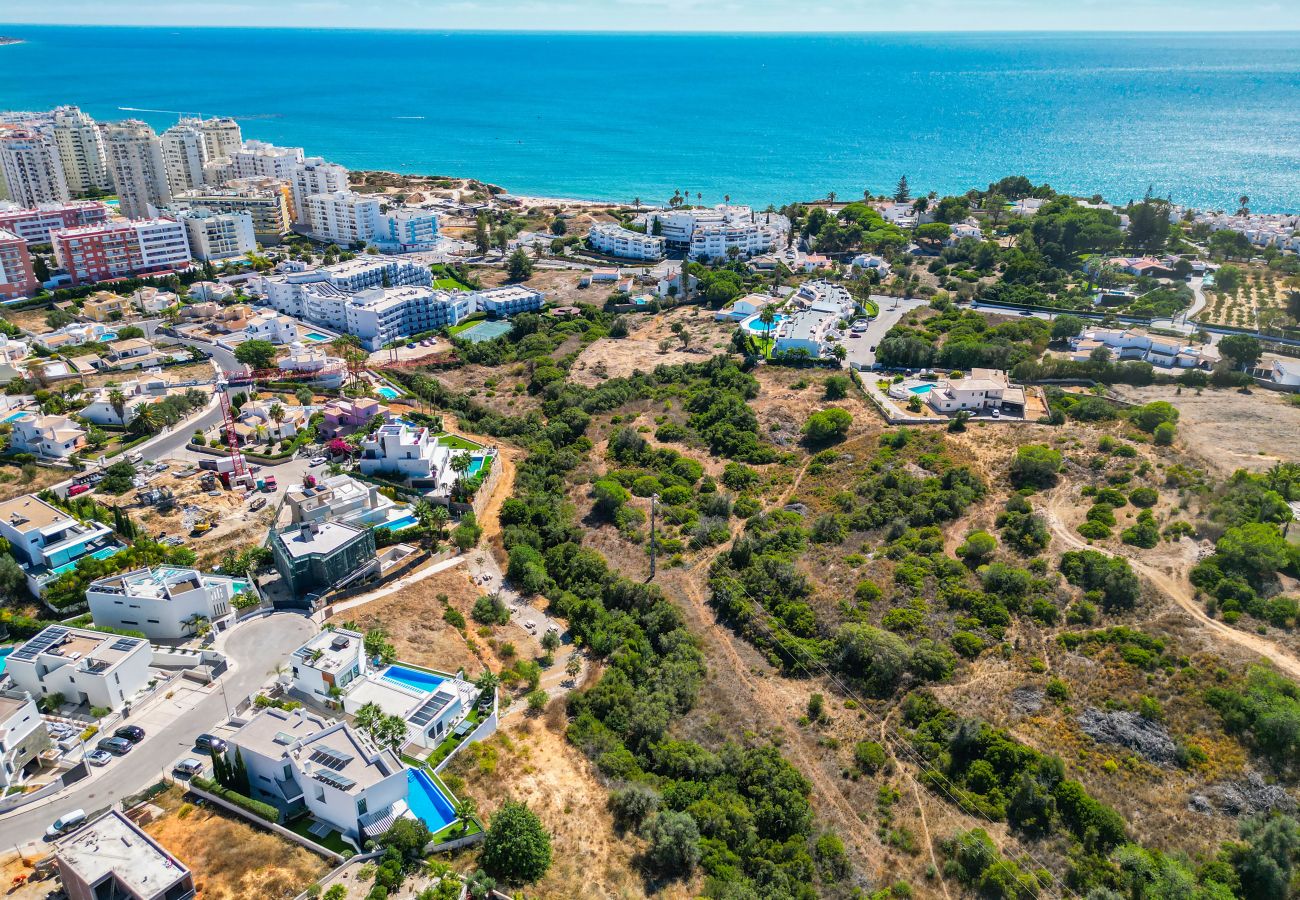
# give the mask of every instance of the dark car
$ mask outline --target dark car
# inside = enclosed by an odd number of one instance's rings
[[[221,753],[225,751],[227,746],[225,741],[207,733],[203,733],[197,737],[194,744],[195,748],[206,751]]]
[[[131,751],[134,745],[129,740],[119,737],[108,737],[97,742],[97,748],[115,754],[113,755],[122,756]]]
[[[122,738],[129,741],[133,744],[138,743],[144,738],[145,732],[140,726],[128,725],[116,729],[114,733],[116,737]]]

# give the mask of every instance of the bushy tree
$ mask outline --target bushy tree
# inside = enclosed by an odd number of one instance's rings
[[[694,819],[689,813],[664,809],[651,819],[646,829],[646,837],[649,843],[646,855],[647,861],[653,869],[662,874],[675,876],[689,874],[699,861],[701,854],[699,829]]]
[[[813,444],[822,444],[841,439],[846,436],[852,423],[852,415],[841,408],[832,407],[827,409],[815,412],[810,416],[803,427],[802,432],[807,440]]]
[[[1055,483],[1057,473],[1061,470],[1063,461],[1061,453],[1045,445],[1037,444],[1029,444],[1019,448],[1011,463],[1010,474],[1013,484],[1020,486],[1047,487]]]
[[[537,816],[523,803],[508,801],[492,816],[483,844],[481,862],[489,874],[511,883],[531,883],[543,877],[551,865],[552,851],[550,836]]]

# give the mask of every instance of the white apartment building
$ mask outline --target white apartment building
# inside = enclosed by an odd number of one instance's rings
[[[193,118],[182,118],[178,123],[166,129],[160,137],[166,174],[172,194],[199,187],[205,183],[204,165],[207,160],[206,143],[200,120]]]
[[[129,120],[104,125],[102,131],[104,146],[109,170],[115,190],[119,197],[121,213],[129,218],[145,218],[153,214],[150,208],[161,209],[169,203],[172,195],[160,140],[151,127],[141,120]]]
[[[317,194],[330,194],[347,191],[349,186],[347,169],[340,165],[328,162],[318,156],[303,159],[293,172],[291,185],[294,213],[294,221],[303,225],[310,225],[308,210],[308,198]]]
[[[290,208],[286,189],[278,185],[262,182],[229,184],[221,189],[208,188],[187,191],[173,198],[172,209],[178,211],[184,209],[204,209],[219,213],[247,213],[252,219],[253,232],[256,240],[265,244],[278,243],[291,229]]]
[[[111,188],[111,180],[99,127],[91,117],[75,106],[61,106],[53,111],[52,133],[58,153],[67,187],[71,196],[78,197],[93,193],[108,192]]]
[[[36,130],[15,129],[0,132],[0,176],[7,185],[8,196],[22,207],[35,207],[41,204],[67,202],[70,196],[59,155],[52,135]]]
[[[346,297],[344,307],[346,322],[343,330],[360,338],[364,346],[371,351],[380,349],[387,343],[405,337],[454,325],[477,310],[476,294],[468,292],[450,292],[424,287],[372,288]]]
[[[232,177],[240,179],[255,178],[268,178],[291,184],[295,169],[304,161],[304,150],[299,147],[280,147],[261,141],[251,140],[244,142],[240,148],[230,154]]]
[[[44,721],[32,696],[25,691],[0,689],[0,789],[5,790],[18,785],[24,780],[25,768],[52,744]]]
[[[354,193],[349,191],[335,191],[328,193],[315,194],[307,196],[307,222],[310,233],[318,239],[345,246],[374,239],[382,230],[381,204],[378,198]]]
[[[380,215],[379,229],[372,240],[383,251],[403,253],[434,249],[440,243],[438,214],[426,209],[401,207]]]
[[[242,142],[241,130],[237,121],[228,117],[218,117],[200,121],[199,127],[204,139],[205,156],[207,160],[228,159],[241,148]]]
[[[299,709],[292,712],[267,707],[254,715],[229,738],[228,756],[242,755],[255,797],[290,813],[304,809],[357,843],[386,831],[397,818],[407,813],[408,772],[394,751],[378,749],[346,723],[330,721]]]
[[[31,244],[49,244],[54,231],[65,228],[105,223],[109,215],[109,207],[98,201],[74,201],[64,204],[42,204],[35,208],[25,208],[9,203],[0,202],[0,228],[12,232]]]
[[[185,225],[170,219],[150,219],[131,223],[136,233],[139,244],[140,260],[140,269],[144,271],[173,269],[180,270],[187,268],[192,261]]]
[[[112,576],[90,583],[85,594],[95,625],[142,632],[152,641],[177,640],[197,634],[203,621],[220,630],[233,621],[232,599],[246,588],[246,584],[235,579],[201,572],[195,568],[144,568]]]
[[[84,446],[86,441],[86,431],[70,418],[60,415],[38,415],[34,413],[27,413],[11,421],[10,449],[15,452],[25,452],[49,459],[67,459]]]
[[[727,258],[732,247],[742,256],[752,256],[783,246],[791,226],[788,218],[776,213],[755,213],[750,207],[721,205],[708,209],[652,210],[638,217],[637,222],[645,225],[647,235],[663,237],[667,249],[687,251],[694,258]]]
[[[83,522],[31,494],[0,503],[0,535],[9,541],[13,555],[27,575],[28,585],[34,595],[39,596],[45,583],[57,575],[56,570],[74,565],[82,557],[116,546],[111,528],[99,522]]]
[[[52,624],[12,652],[7,659],[6,672],[19,687],[36,698],[60,693],[68,703],[120,710],[147,685],[151,675],[152,650],[147,640]]]
[[[517,285],[506,285],[498,287],[486,289],[475,292],[477,309],[497,317],[507,317],[523,312],[540,310],[544,305],[545,297],[543,293],[534,289]]]
[[[592,248],[598,252],[629,259],[656,261],[665,258],[666,244],[664,237],[637,232],[613,223],[598,223],[591,228],[588,234],[588,240]]]
[[[248,286],[272,307],[283,313],[318,324],[335,331],[348,330],[348,309],[350,296],[370,288],[413,286],[428,286],[432,284],[432,274],[427,266],[415,262],[372,256],[361,256],[332,266],[288,272],[256,278]]]
[[[257,244],[252,216],[246,212],[217,212],[205,207],[177,210],[175,218],[185,226],[190,250],[195,259],[206,261],[240,257],[257,249]]]

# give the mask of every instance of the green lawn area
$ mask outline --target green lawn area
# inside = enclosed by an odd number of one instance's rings
[[[451,277],[444,276],[436,278],[433,282],[432,287],[436,289],[451,290],[458,291],[469,290],[468,286]]]
[[[873,318],[878,317],[879,313],[879,308],[877,303],[869,299],[862,300],[862,305],[866,311],[867,315]]]
[[[459,436],[446,433],[442,433],[437,436],[437,440],[444,445],[454,449],[461,449],[473,451],[482,449],[482,445]]]
[[[456,335],[466,330],[481,321],[487,318],[487,313],[478,312],[471,315],[457,324],[448,329],[449,335]]]
[[[482,828],[477,819],[471,819],[468,828],[462,832],[460,821],[448,825],[434,834],[432,839],[435,844],[481,833]]]
[[[290,830],[308,840],[336,853],[350,855],[356,853],[356,848],[344,841],[340,833],[336,830],[332,830],[323,837],[312,834],[308,829],[317,822],[312,816],[306,816],[284,826]]]

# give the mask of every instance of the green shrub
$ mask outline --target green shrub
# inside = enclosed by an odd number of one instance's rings
[[[202,776],[195,776],[190,781],[191,785],[216,796],[260,818],[273,823],[278,822],[280,817],[277,809],[269,804],[251,798],[222,786],[213,781]]]

